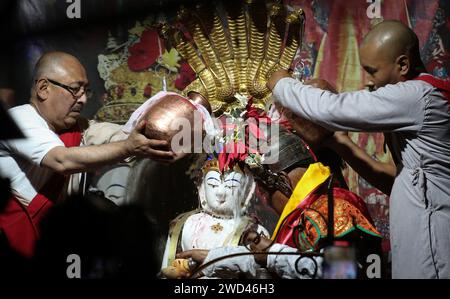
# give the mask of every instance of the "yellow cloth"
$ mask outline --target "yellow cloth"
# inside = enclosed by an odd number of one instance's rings
[[[310,164],[308,168],[302,177],[297,184],[288,202],[285,206],[274,231],[272,237],[274,239],[279,229],[281,224],[286,216],[290,214],[313,190],[327,180],[331,173],[330,168],[325,166],[322,163],[318,162],[316,163]]]

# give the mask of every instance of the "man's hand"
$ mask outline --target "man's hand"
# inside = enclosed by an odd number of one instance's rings
[[[176,255],[176,258],[185,259],[191,258],[192,259],[197,262],[197,263],[202,264],[206,258],[209,252],[209,250],[195,249],[191,250],[189,250],[181,252]]]
[[[266,85],[269,90],[273,90],[273,89],[279,80],[283,79],[281,78],[291,77],[291,76],[287,70],[279,70],[275,72],[274,72],[269,79]]]
[[[326,138],[325,142],[329,148],[333,149],[333,147],[338,145],[345,144],[348,142],[352,142],[349,136],[348,137],[348,132],[338,131],[337,131],[327,139]]]
[[[141,133],[145,130],[146,122],[142,120],[134,129],[130,134],[126,141],[126,145],[130,154],[136,156],[149,158],[155,160],[159,162],[164,162],[168,163],[174,160],[175,155],[170,149],[170,143],[164,140],[148,139]]]
[[[310,80],[309,80],[304,83],[306,85],[310,85],[316,88],[322,89],[323,90],[327,90],[333,93],[337,93],[337,91],[334,86],[333,86],[327,81],[323,79],[315,78]]]
[[[316,150],[323,146],[323,141],[333,134],[332,132],[311,121],[304,118],[298,116],[290,110],[279,103],[275,101],[275,106],[278,111],[289,121],[295,134],[299,135],[309,146]],[[334,93],[337,92],[332,85],[325,80],[321,79],[313,79],[303,83],[306,85],[310,85],[314,87],[330,91]],[[278,76],[284,76],[281,71]],[[273,76],[278,73],[279,72],[275,72]],[[280,77],[278,80],[282,78]]]
[[[354,170],[362,177],[372,185],[389,196],[396,176],[397,170],[396,166],[393,162],[385,163],[381,162],[374,159],[363,149],[353,142],[346,132],[336,132],[331,137],[326,140],[327,146],[332,149],[342,157],[347,163]]]
[[[189,259],[189,258],[195,261],[199,265],[203,264],[210,250],[194,249],[193,250],[189,250],[178,253],[176,256],[177,259]],[[193,275],[189,274],[183,278],[193,278],[193,279],[202,277],[204,275],[202,272],[198,272]]]
[[[295,114],[289,109],[282,106],[276,102],[275,106],[277,109],[291,125],[292,129],[295,134],[299,136],[310,146],[315,150],[316,150],[323,146],[323,141],[334,133],[311,121],[304,118],[300,117]]]
[[[276,211],[278,215],[281,215],[283,211],[285,206],[289,200],[289,197],[288,197],[278,190],[273,193],[272,193],[270,197],[270,201],[272,208]],[[287,174],[289,178],[291,186],[295,187],[299,181],[306,171],[306,168],[300,167],[298,167],[293,169]]]

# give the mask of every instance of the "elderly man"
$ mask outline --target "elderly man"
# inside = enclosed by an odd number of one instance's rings
[[[89,92],[86,71],[79,61],[71,55],[59,52],[50,52],[41,57],[35,67],[30,103],[10,109],[10,113],[27,138],[23,139],[0,143],[0,175],[10,179],[13,196],[9,200],[5,210],[0,215],[0,226],[13,249],[28,257],[32,256],[35,241],[38,236],[38,222],[55,200],[61,197],[66,181],[66,175],[89,170],[106,165],[116,163],[130,156],[138,156],[170,161],[173,157],[173,153],[169,151],[167,142],[148,139],[139,132],[144,128],[146,122],[141,122],[125,140],[100,145],[79,147],[83,129],[80,119],[80,113],[87,100]]]
[[[366,177],[385,179],[390,176],[395,179],[390,196],[390,228],[392,252],[392,278],[450,278],[450,102],[450,85],[425,73],[425,69],[420,58],[418,39],[414,32],[400,22],[394,21],[384,21],[373,28],[366,36],[360,48],[360,60],[363,67],[369,75],[372,84],[377,90],[373,92],[363,91],[335,94],[304,85],[290,77],[286,71],[279,71],[270,78],[268,85],[278,102],[301,117],[311,120],[333,131],[380,131],[392,134],[386,135],[397,166],[397,173],[382,167],[373,167],[373,162],[353,155],[354,162],[367,165]],[[352,156],[352,148],[347,144],[340,143],[341,151],[347,151],[347,156]]]

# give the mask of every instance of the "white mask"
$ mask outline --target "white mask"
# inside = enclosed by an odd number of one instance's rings
[[[226,173],[223,177],[218,171],[211,170],[205,175],[202,186],[204,189],[205,200],[202,201],[202,207],[206,210],[215,214],[225,216],[233,216],[233,211],[240,202],[239,198],[242,193],[242,183],[243,175],[238,172],[234,172]]]

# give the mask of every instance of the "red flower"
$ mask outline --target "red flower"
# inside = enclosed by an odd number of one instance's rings
[[[187,62],[183,61],[180,67],[180,72],[176,79],[174,83],[176,88],[179,90],[182,90],[193,81],[194,81],[196,77],[195,73]]]
[[[225,145],[223,151],[218,156],[219,168],[221,172],[232,169],[236,163],[243,161],[248,157],[248,151],[246,145],[242,142],[230,142]]]
[[[130,70],[135,71],[142,71],[148,69],[157,59],[161,55],[158,43],[159,36],[155,30],[145,30],[142,35],[140,40],[138,43],[134,44],[128,48],[130,55],[128,59],[128,65]],[[161,47],[161,52],[164,47],[163,41],[160,39]]]

